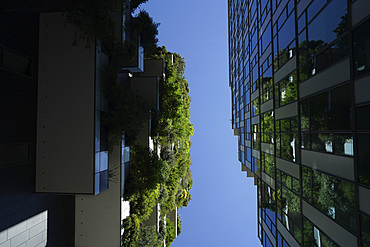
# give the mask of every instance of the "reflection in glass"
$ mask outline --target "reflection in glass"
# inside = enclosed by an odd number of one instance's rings
[[[252,148],[255,149],[259,150],[260,148],[260,129],[259,124],[254,124],[256,125],[252,125]]]
[[[346,16],[347,10],[347,0],[332,0],[326,8],[309,24],[308,29],[308,37],[311,42],[311,40],[315,41],[320,40],[328,44],[335,40],[338,36],[347,30],[347,14]],[[322,1],[312,1],[315,2],[324,2]]]
[[[299,150],[298,147],[298,140],[297,135],[299,134],[291,133],[281,133],[280,136],[280,157],[287,160],[294,162],[298,161],[297,160]]]
[[[262,86],[261,99],[261,103],[263,103],[267,101],[273,97],[272,82],[272,77],[262,77],[261,82]]]
[[[353,139],[352,134],[334,134],[334,153],[349,155],[353,156]]]
[[[293,73],[284,79],[278,82],[275,86],[275,100],[276,106],[282,106],[294,101],[297,100],[297,79],[296,74],[294,71]]]
[[[312,133],[311,136],[311,149],[315,151],[332,152],[333,152],[333,140],[332,142],[333,137],[332,137],[331,133]]]
[[[261,141],[268,143],[274,143],[274,119],[273,112],[271,111],[262,114],[262,124],[263,140]]]
[[[304,228],[304,246],[313,246],[332,247],[336,247],[338,246],[313,224],[305,217],[304,218],[304,224],[303,222]]]
[[[262,170],[271,177],[274,178],[275,176],[275,169],[274,156],[268,154],[263,152],[261,152],[261,156]]]
[[[366,216],[362,214],[360,214],[361,230],[361,238],[365,241],[369,243],[370,243],[370,217]]]
[[[311,130],[351,130],[351,95],[347,92],[351,91],[349,83],[345,85],[309,98],[310,102]]]
[[[311,171],[309,168],[302,166],[302,178],[303,194],[303,198],[310,203],[312,203],[312,189],[311,191],[312,184]]]
[[[313,170],[312,171],[312,191],[313,205],[325,214],[342,225],[353,232],[356,232],[356,213],[355,192],[355,188],[354,184],[338,179],[326,174]]]
[[[301,131],[309,131],[309,103],[308,99],[305,99],[300,101],[300,115],[301,127]]]
[[[259,104],[260,106],[259,102],[259,98],[257,97],[256,99],[252,101],[252,117],[259,115]]]
[[[348,55],[349,51],[348,36],[349,35],[345,35],[345,36],[339,39],[332,44],[330,48],[331,48],[331,62],[334,62]]]

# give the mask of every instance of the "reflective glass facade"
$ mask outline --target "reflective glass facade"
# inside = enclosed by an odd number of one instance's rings
[[[244,168],[253,173],[258,193],[258,236],[264,246],[370,246],[370,141],[370,2],[366,0],[349,1],[345,0],[228,0],[229,28],[229,84],[232,94],[232,127],[238,138],[238,158]]]

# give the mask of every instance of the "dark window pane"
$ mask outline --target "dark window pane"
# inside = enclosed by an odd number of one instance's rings
[[[326,8],[309,24],[308,29],[308,37],[310,41],[321,41],[326,44],[330,43],[347,30],[347,0],[332,0]],[[312,4],[319,4],[327,0],[315,0]],[[308,11],[308,17],[309,19],[313,16],[310,16],[310,11],[311,5]]]
[[[299,65],[301,65],[305,63],[307,59],[307,53],[308,47],[306,37],[306,30],[304,30],[298,37],[298,45],[299,61]]]
[[[281,132],[290,132],[291,128],[290,130],[290,119],[282,119],[284,120],[280,120],[281,128]]]
[[[280,128],[280,120],[276,120],[278,121],[275,121],[275,124],[276,132],[280,132],[281,131]]]
[[[334,137],[334,152],[340,154],[351,155],[352,157],[353,153],[353,139],[352,134],[335,134]]]
[[[317,207],[321,211],[353,232],[356,232],[356,227],[355,192],[355,188],[354,184],[344,181],[322,173],[317,171],[313,170],[313,205]]]
[[[306,25],[306,12],[303,12],[303,13],[299,19],[298,20],[298,32],[300,32]]]
[[[310,110],[311,120],[311,130],[327,130],[328,115],[330,103],[329,100],[328,93],[324,93],[311,97],[310,103],[311,112]]]
[[[311,149],[315,151],[332,152],[333,152],[332,139],[332,135],[328,133],[313,133],[311,134],[312,140],[312,145]]]
[[[280,147],[281,153],[281,158],[294,162],[298,161],[297,160],[298,151],[299,147],[298,146],[298,141],[297,134],[289,133],[281,133]]]
[[[252,117],[259,115],[259,98],[255,98],[257,99],[253,100],[252,105]]]
[[[294,192],[299,195],[300,191],[300,185],[299,180],[298,180],[294,178],[292,178],[292,188],[293,192]]]
[[[277,157],[281,157],[281,147],[280,149],[281,145],[281,140],[280,133],[276,133],[276,155]]]
[[[313,75],[317,73],[322,70],[328,66],[329,66],[330,62],[330,53],[329,49],[326,49],[319,54],[313,59],[314,63],[314,67],[312,71],[312,73]]]
[[[370,71],[370,31],[369,33],[370,27],[370,19],[369,19],[358,27],[353,31],[353,35],[354,57],[354,72],[356,76],[367,72]]]
[[[309,100],[307,99],[300,101],[300,110],[301,118],[300,116],[301,124],[301,131],[309,131]]]
[[[304,219],[304,225],[303,223],[304,231],[304,247],[311,247],[313,246],[312,241],[313,243],[313,233],[312,226],[310,222]]]
[[[357,156],[358,160],[358,167],[359,177],[360,183],[370,186],[370,165],[369,167],[370,159],[370,154],[369,150],[370,144],[370,134],[368,133],[361,133],[357,134],[357,148],[358,152]]]
[[[291,124],[291,131],[293,132],[297,132],[298,130],[298,121],[296,117],[295,118],[291,118],[290,120]]]
[[[311,181],[311,171],[309,168],[302,166],[302,178],[303,194],[303,198],[307,200],[308,202],[312,203],[311,196],[312,198]]]
[[[262,152],[262,160],[261,160],[263,167],[263,171],[269,175],[270,176],[274,178],[275,176],[275,171],[274,156],[267,154]]]
[[[268,45],[271,41],[271,24],[269,23],[262,36],[262,53],[264,52]]]
[[[302,133],[301,136],[301,148],[306,149],[310,149],[310,134],[308,133]]]
[[[363,240],[370,243],[370,218],[364,215],[360,214],[361,230],[361,236]]]
[[[351,88],[349,84],[332,90],[332,94],[330,118],[330,124],[329,129],[336,130],[351,130]]]
[[[327,0],[314,0],[316,1],[312,1],[311,5],[309,6],[307,11],[308,13],[308,21],[309,21],[319,12],[322,7],[326,4]]]
[[[331,48],[332,62],[334,62],[348,55],[349,50],[348,39],[348,35],[345,35],[345,36],[340,39],[339,39],[334,43],[332,44]]]
[[[311,130],[351,130],[351,94],[350,85],[348,84],[346,85],[318,95],[311,98]]]
[[[306,62],[306,64],[299,68],[299,76],[300,82],[301,82],[309,78],[310,76],[310,74],[308,69],[308,65]],[[305,58],[304,60],[306,60]]]
[[[370,129],[370,105],[365,105],[367,106],[364,106],[356,108],[356,121],[357,129],[362,130],[366,130]]]
[[[296,73],[292,73],[289,77],[279,82],[279,89],[280,95],[279,93],[280,102],[280,106],[282,106],[289,103],[294,101],[297,100],[297,80]]]
[[[324,234],[321,231],[320,234],[321,246],[330,247],[336,247],[337,245]]]

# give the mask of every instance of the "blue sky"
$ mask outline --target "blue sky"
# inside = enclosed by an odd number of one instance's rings
[[[168,51],[176,52],[184,57],[187,65],[185,75],[190,87],[190,95],[192,99],[191,110],[191,120],[194,125],[195,131],[192,140],[191,156],[194,185],[191,191],[192,199],[187,207],[179,211],[182,219],[182,232],[171,246],[178,247],[228,246],[232,247],[245,246],[251,247],[260,246],[257,236],[256,197],[256,188],[253,184],[253,179],[246,177],[246,173],[241,172],[240,164],[237,160],[237,137],[233,135],[231,127],[231,103],[230,90],[228,83],[227,1],[213,0],[151,0],[141,6],[152,16],[155,22],[161,23],[159,30],[159,45],[165,45]]]

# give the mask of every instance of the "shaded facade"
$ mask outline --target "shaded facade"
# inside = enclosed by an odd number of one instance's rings
[[[94,41],[88,49],[82,42],[73,45],[75,28],[65,24],[64,17],[60,12],[62,8],[70,5],[70,1],[20,1],[7,1],[0,4],[0,114],[1,118],[0,145],[0,246],[121,246],[121,221],[129,212],[129,207],[123,198],[124,182],[129,161],[129,148],[125,146],[124,140],[109,153],[107,143],[107,129],[100,124],[101,115],[108,110],[101,86],[102,69],[109,60],[102,50],[99,40]],[[118,26],[122,25],[128,10],[113,17],[118,19]],[[125,35],[118,33],[119,38],[126,39]]]
[[[229,60],[230,86],[232,94],[232,127],[238,138],[238,158],[249,177],[254,177],[257,186],[258,216],[258,236],[264,246],[368,246],[370,242],[370,183],[369,154],[370,70],[370,3],[365,0],[350,1],[342,0],[321,1],[315,0],[228,0],[229,20]]]

